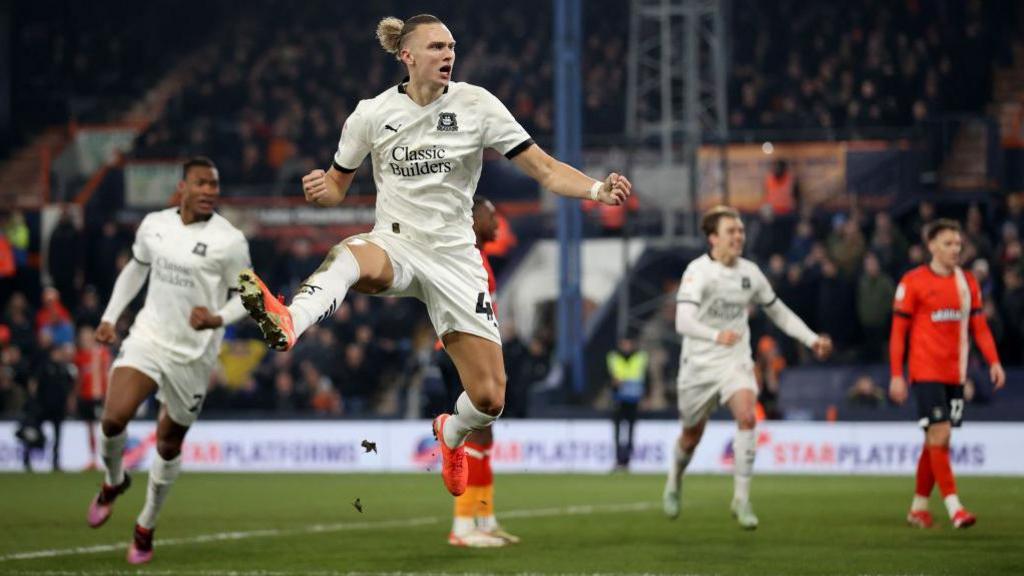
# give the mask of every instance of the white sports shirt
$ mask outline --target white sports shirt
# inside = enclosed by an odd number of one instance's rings
[[[130,330],[130,335],[140,337],[167,350],[174,360],[185,363],[199,359],[219,348],[224,332],[223,328],[212,330],[194,330],[188,322],[193,307],[204,306],[216,314],[229,299],[229,290],[237,287],[238,274],[251,266],[248,244],[245,236],[226,219],[216,213],[208,220],[184,225],[176,207],[147,214],[138,228],[132,250],[134,259],[149,267],[149,284],[144,305]]]
[[[684,340],[680,357],[681,368],[718,370],[739,362],[749,362],[752,357],[748,319],[750,304],[761,305],[769,317],[786,333],[811,348],[818,336],[779,300],[767,279],[757,265],[747,259],[739,258],[734,266],[726,266],[704,254],[691,262],[684,272],[677,295],[677,309],[688,306],[697,308],[696,323],[715,331],[730,330],[740,334],[740,340],[733,346],[718,345],[714,340],[714,335],[709,333],[704,337],[687,336]]]
[[[501,102],[485,89],[468,83],[451,82],[441,97],[426,106],[417,105],[405,92],[404,84],[390,88],[373,99],[361,101],[345,122],[334,159],[334,167],[343,172],[353,172],[370,153],[377,192],[375,230],[396,233],[435,248],[471,247],[476,243],[472,227],[472,200],[481,172],[483,149],[491,148],[511,159],[534,143],[528,134]]]

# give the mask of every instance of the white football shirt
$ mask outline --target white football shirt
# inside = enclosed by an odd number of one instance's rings
[[[684,338],[679,365],[695,369],[711,369],[716,370],[741,361],[749,362],[752,358],[748,317],[750,304],[765,306],[772,304],[777,298],[770,284],[756,264],[744,258],[739,258],[734,266],[725,266],[705,254],[689,263],[683,275],[677,295],[677,306],[697,306],[697,321],[719,331],[730,330],[740,333],[741,339],[733,346],[724,346],[711,341],[694,338]]]
[[[377,193],[375,230],[402,235],[435,248],[471,247],[476,243],[472,227],[472,199],[481,173],[483,149],[492,148],[510,159],[533,144],[526,131],[499,100],[483,88],[465,83],[451,82],[442,96],[426,106],[419,106],[405,93],[404,84],[390,88],[373,99],[361,101],[345,122],[334,159],[334,168],[351,173],[370,154]]]
[[[251,266],[248,244],[244,235],[222,216],[215,214],[208,220],[184,225],[176,207],[147,214],[138,228],[132,250],[135,260],[150,267],[147,293],[144,304],[129,332],[167,350],[174,360],[185,363],[199,359],[218,350],[224,333],[223,329],[196,331],[189,325],[189,318],[193,307],[203,306],[215,313],[229,300],[229,290],[237,288],[238,273]]]

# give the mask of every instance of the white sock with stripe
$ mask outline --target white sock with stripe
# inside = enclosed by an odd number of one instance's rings
[[[157,454],[150,469],[146,500],[142,511],[137,519],[137,523],[144,528],[151,529],[155,527],[160,510],[173,484],[180,473],[182,459],[180,454],[172,460],[165,460]]]
[[[474,406],[467,393],[463,392],[457,400],[453,413],[446,422],[443,428],[443,440],[449,448],[456,448],[462,445],[469,433],[475,430],[480,430],[489,426],[496,420],[498,416],[492,416],[479,410]]]
[[[319,268],[300,285],[288,308],[291,314],[296,337],[302,334],[306,329],[332,315],[344,299],[348,291],[359,279],[361,274],[359,264],[347,246],[339,244],[332,248]]]
[[[123,463],[123,454],[127,439],[126,429],[119,434],[109,438],[101,429],[100,434],[100,454],[106,471],[105,476],[105,483],[110,486],[116,486],[120,484],[124,481]]]

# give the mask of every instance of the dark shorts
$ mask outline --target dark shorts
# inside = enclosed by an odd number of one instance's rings
[[[90,400],[79,398],[77,401],[77,414],[79,419],[84,421],[91,422],[96,421],[100,419],[103,402],[100,400]]]
[[[919,425],[926,429],[932,424],[948,422],[954,427],[959,427],[962,423],[964,407],[963,385],[950,385],[932,382],[914,382],[911,387],[918,407]]]

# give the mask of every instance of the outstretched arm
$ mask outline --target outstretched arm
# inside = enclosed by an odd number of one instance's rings
[[[623,205],[631,194],[631,184],[626,177],[615,173],[610,173],[603,182],[592,179],[573,167],[552,157],[536,145],[531,145],[525,150],[516,155],[512,160],[519,168],[545,188],[561,196],[583,199],[592,199],[608,205]]]
[[[790,309],[781,301],[781,300],[777,298],[765,305],[763,309],[772,322],[788,335],[814,351],[816,355],[821,359],[829,355],[832,347],[831,341],[828,336],[816,334]]]

